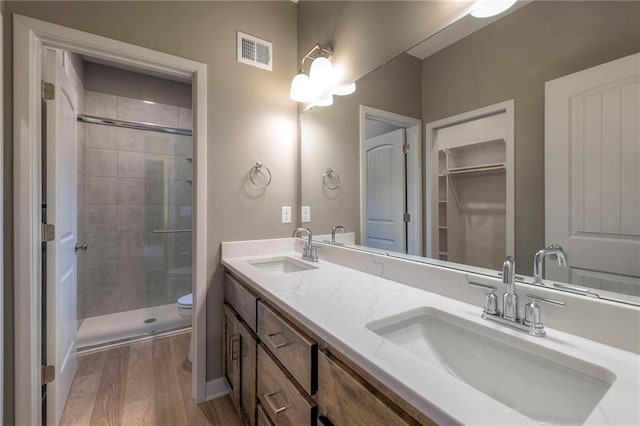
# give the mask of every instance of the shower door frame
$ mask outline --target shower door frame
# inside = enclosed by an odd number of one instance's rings
[[[40,397],[41,381],[41,300],[41,198],[40,93],[40,49],[45,46],[87,55],[145,70],[156,75],[166,75],[191,80],[193,101],[194,185],[193,254],[193,338],[194,342],[192,396],[196,403],[204,402],[207,397],[206,366],[207,206],[207,65],[187,59],[146,48],[16,14],[13,18],[14,70],[13,88],[14,130],[14,231],[15,309],[14,323],[15,337],[15,424],[39,424],[42,414]],[[225,388],[224,383],[216,383],[216,387]]]

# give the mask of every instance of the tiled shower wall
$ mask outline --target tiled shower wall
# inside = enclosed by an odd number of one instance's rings
[[[79,200],[79,229],[84,229],[83,235],[90,248],[79,256],[78,317],[83,318],[176,302],[178,297],[191,292],[191,233],[152,234],[151,230],[176,229],[192,229],[192,137],[84,123],[80,134],[84,136],[84,166],[79,178],[79,190],[85,193]],[[91,116],[149,123],[188,129],[192,128],[191,110],[173,106],[89,91],[85,91],[84,113]]]

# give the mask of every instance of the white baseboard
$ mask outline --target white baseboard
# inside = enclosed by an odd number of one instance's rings
[[[210,381],[206,382],[205,396],[205,400],[208,401],[222,397],[227,395],[232,391],[225,377],[223,377]]]

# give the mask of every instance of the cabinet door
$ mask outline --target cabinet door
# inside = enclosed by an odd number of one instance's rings
[[[325,418],[329,420],[331,424],[351,426],[365,425],[372,426],[402,425],[417,424],[413,420],[403,418],[374,395],[363,384],[362,379],[358,379],[336,361],[320,350],[319,355],[319,375],[318,402],[320,414]]]
[[[252,334],[241,321],[238,325],[238,329],[240,340],[240,407],[250,426],[255,426],[256,422],[256,359],[257,343]]]
[[[239,323],[233,312],[225,305],[223,310],[224,312],[223,342],[224,346],[224,373],[232,390],[230,396],[236,409],[239,409],[240,375],[240,337],[238,331]]]

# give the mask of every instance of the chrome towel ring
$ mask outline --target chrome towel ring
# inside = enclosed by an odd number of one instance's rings
[[[322,176],[322,182],[324,186],[331,190],[337,190],[340,186],[340,178],[337,172],[331,168],[327,168],[324,172]]]
[[[252,184],[258,187],[266,187],[270,184],[272,179],[272,175],[268,167],[264,166],[259,160],[250,170],[248,176]],[[257,174],[264,174],[266,177],[266,183],[259,183],[254,180],[254,176]]]

